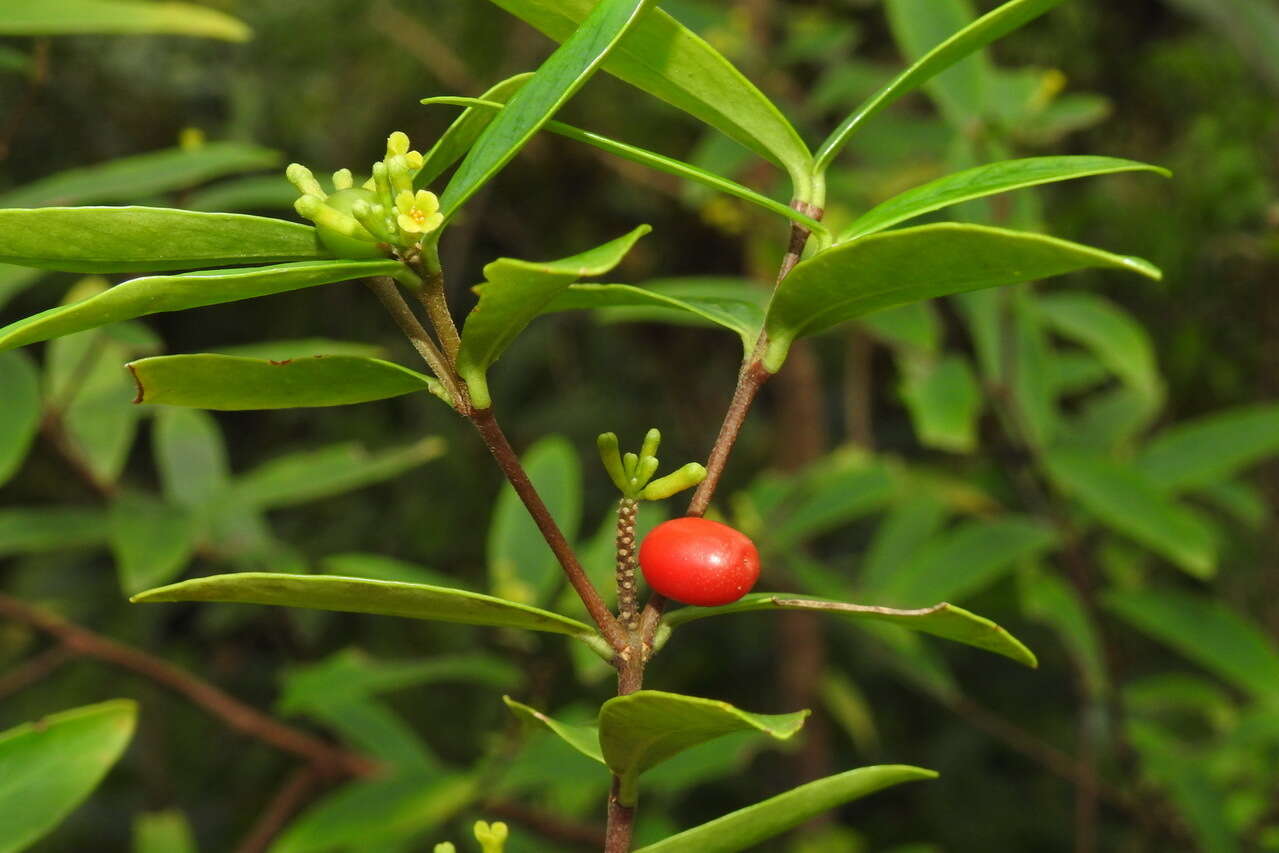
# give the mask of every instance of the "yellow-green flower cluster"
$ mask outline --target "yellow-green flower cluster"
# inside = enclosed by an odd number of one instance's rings
[[[424,164],[423,154],[411,149],[408,135],[397,130],[388,137],[385,157],[372,165],[372,177],[357,188],[350,170],[343,169],[333,174],[333,194],[327,193],[309,169],[296,163],[289,166],[285,174],[302,195],[294,204],[299,214],[315,223],[325,244],[340,257],[363,257],[386,253],[384,248],[409,249],[443,224],[437,197],[427,190],[414,190],[413,180]]]

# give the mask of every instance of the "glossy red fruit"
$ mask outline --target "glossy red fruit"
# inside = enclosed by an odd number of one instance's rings
[[[736,601],[749,592],[759,578],[760,566],[758,550],[748,537],[727,525],[697,517],[683,517],[660,524],[644,539],[639,551],[639,562],[646,581],[653,590],[669,598],[687,604],[703,606],[725,605]]]

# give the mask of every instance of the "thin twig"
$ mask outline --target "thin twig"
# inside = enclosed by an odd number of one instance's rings
[[[499,466],[518,495],[576,591],[605,638],[620,653],[628,647],[628,636],[599,596],[569,543],[535,488],[494,416],[492,408],[472,411],[469,416]]]
[[[394,280],[384,277],[367,279],[367,284],[420,355],[443,385],[457,407],[463,406],[465,398],[451,366],[400,293]]]
[[[635,631],[639,629],[639,615],[636,586],[635,533],[638,504],[635,499],[623,496],[618,505],[615,543],[616,547],[616,582],[619,619],[628,630]]]
[[[742,367],[737,385],[720,430],[706,462],[707,476],[698,487],[686,511],[686,515],[699,517],[705,514],[712,499],[744,421],[759,390],[772,375],[757,358],[752,358]]]
[[[449,365],[456,367],[461,341],[446,298],[444,274],[439,262],[437,246],[431,245],[422,252],[415,252],[407,258],[410,266],[423,282],[422,288],[417,292],[418,299],[424,308],[443,349]]]
[[[364,756],[327,743],[312,735],[290,726],[244,703],[210,684],[152,655],[68,622],[57,616],[0,592],[0,615],[35,628],[57,638],[70,653],[103,661],[137,673],[180,694],[230,727],[276,748],[302,757],[327,774],[363,776],[376,772],[380,766]]]
[[[319,787],[322,780],[314,765],[306,765],[292,772],[270,801],[243,839],[235,849],[236,853],[263,853],[288,822],[301,808]]]

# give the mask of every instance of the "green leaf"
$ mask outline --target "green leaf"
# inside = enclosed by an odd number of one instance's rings
[[[446,221],[476,192],[511,160],[527,142],[581,87],[647,8],[653,5],[653,0],[600,0],[590,12],[529,80],[510,97],[508,105],[479,135],[440,196],[440,209]]]
[[[182,206],[189,210],[213,212],[231,212],[277,210],[291,210],[293,202],[298,198],[298,191],[286,178],[281,171],[274,174],[242,177],[220,181],[205,188],[193,191],[182,199]]]
[[[1157,406],[1163,397],[1163,384],[1159,373],[1153,346],[1145,329],[1132,317],[1110,301],[1093,293],[1042,293],[1031,304],[1033,309],[1050,329],[1092,351],[1103,364],[1133,388],[1151,401],[1151,406]]]
[[[501,597],[529,603],[542,602],[548,598],[561,576],[559,565],[540,532],[512,487],[504,484],[499,494],[488,532],[486,552],[488,557],[490,590]],[[562,437],[550,436],[536,443],[521,458],[522,465],[560,528],[572,542],[581,523],[582,503],[581,469],[577,454],[571,444]]]
[[[196,550],[201,530],[196,519],[184,508],[138,493],[126,493],[114,499],[110,509],[111,545],[115,558],[121,589],[127,596],[170,581],[181,572]]]
[[[767,512],[767,531],[760,533],[768,551],[785,554],[795,550],[802,543],[839,528],[882,507],[893,496],[895,485],[886,466],[858,452],[846,454],[832,454],[805,471],[780,505]]]
[[[943,500],[926,490],[910,489],[906,499],[900,501],[881,520],[866,551],[859,575],[861,585],[867,589],[883,588],[901,565],[908,564],[924,544],[934,538],[946,520],[949,511]]]
[[[329,256],[317,242],[314,228],[281,220],[239,214],[199,212],[134,206],[130,207],[56,207],[0,210],[0,261],[55,271],[100,273],[169,271],[216,266],[315,260]]]
[[[344,553],[325,556],[320,563],[320,571],[326,574],[373,580],[406,582],[438,586],[466,587],[459,580],[443,573],[408,562],[379,554],[361,553]]]
[[[442,439],[433,436],[423,438],[411,444],[379,452],[371,453],[360,443],[344,443],[278,457],[235,479],[231,487],[230,499],[262,510],[301,504],[348,492],[390,479],[442,456],[446,445]]]
[[[1216,571],[1216,544],[1208,527],[1191,511],[1171,500],[1136,469],[1116,463],[1104,457],[1079,451],[1056,449],[1045,455],[1046,471],[1060,490],[1076,499],[1105,525],[1133,539],[1165,557],[1191,575],[1200,578],[1210,578]]]
[[[775,593],[753,593],[733,604],[713,608],[686,607],[676,610],[665,617],[664,622],[673,629],[689,622],[713,616],[750,612],[795,610],[846,616],[854,619],[885,623],[955,641],[1001,655],[1031,667],[1037,667],[1037,659],[1023,644],[997,624],[946,602],[922,609],[906,610],[854,604],[826,599]]]
[[[133,842],[132,853],[197,853],[198,849],[191,829],[185,817],[180,811],[168,811],[144,813],[135,818],[133,826]]]
[[[546,728],[582,754],[604,765],[605,761],[600,744],[599,732],[596,725],[583,725],[563,723],[531,707],[512,699],[510,696],[504,696],[503,701],[514,714],[532,724]]]
[[[334,730],[340,738],[362,753],[366,754],[394,769],[435,769],[443,766],[420,736],[398,715],[383,702],[369,697],[347,697],[309,708],[306,712],[309,716]]]
[[[1176,592],[1148,590],[1113,591],[1103,595],[1106,607],[1132,626],[1201,665],[1221,678],[1260,700],[1279,701],[1279,649],[1264,632],[1225,604],[1205,597]]]
[[[371,850],[378,844],[406,841],[441,826],[470,804],[480,792],[476,779],[472,775],[454,774],[443,775],[420,769],[405,769],[390,777],[350,783],[309,808],[285,830],[269,849],[270,853],[331,853],[335,851]]]
[[[491,110],[469,106],[446,130],[424,156],[424,165],[414,178],[416,186],[427,186],[464,156],[473,146],[475,142],[496,116]],[[503,104],[533,76],[534,72],[525,72],[500,81],[482,94],[479,100]]]
[[[1279,452],[1279,404],[1240,407],[1174,425],[1160,432],[1149,442],[1136,461],[1136,466],[1159,490],[1174,493],[1201,488],[1221,481]]]
[[[552,612],[490,596],[442,587],[326,576],[264,573],[240,573],[197,578],[135,595],[130,600],[136,603],[184,601],[225,602],[287,606],[344,612],[368,613],[472,625],[506,627],[576,636],[593,635],[594,631],[588,625]]]
[[[0,21],[0,35],[31,36],[82,34],[164,34],[212,38],[242,43],[251,37],[251,30],[240,20],[213,9],[185,2],[139,2],[135,0],[7,0]]]
[[[4,829],[0,836],[0,853],[15,853],[25,849],[49,832],[88,796],[119,758],[134,732],[138,706],[130,700],[115,700],[54,714],[37,722],[20,725],[0,734],[0,824]]]
[[[247,358],[277,361],[314,356],[359,356],[371,358],[385,355],[385,348],[376,344],[320,338],[303,338],[265,341],[229,346],[219,347],[211,351],[217,354]]]
[[[644,771],[687,749],[728,734],[754,730],[780,740],[788,739],[798,732],[810,712],[806,710],[783,715],[767,715],[745,712],[725,702],[651,690],[640,691],[610,699],[602,706],[599,719],[599,744],[606,763],[620,781],[619,800],[626,805],[635,805],[638,796],[637,779]]]
[[[1073,587],[1055,575],[1045,572],[1033,572],[1021,578],[1020,588],[1023,611],[1029,616],[1049,626],[1057,633],[1081,674],[1083,685],[1089,696],[1097,697],[1107,689],[1108,679],[1101,638],[1091,610],[1083,603]]]
[[[1058,544],[1058,538],[1050,526],[1033,518],[1013,515],[962,522],[920,547],[909,562],[898,567],[881,586],[865,590],[865,594],[898,606],[923,606],[938,599],[963,599],[986,587],[1008,573],[1021,561],[1038,555]]]
[[[482,409],[491,405],[486,379],[486,371],[526,326],[544,310],[549,302],[580,277],[602,275],[616,267],[639,239],[652,229],[644,224],[621,237],[572,257],[541,263],[501,258],[484,266],[485,283],[474,287],[480,301],[466,318],[458,360],[458,372],[466,382],[475,405]]]
[[[747,353],[753,348],[763,323],[763,300],[768,297],[762,289],[744,285],[740,279],[698,278],[653,280],[641,286],[619,284],[572,284],[553,299],[542,313],[584,309],[598,309],[602,320],[610,322],[671,322],[719,326],[739,334]]]
[[[772,102],[715,49],[658,7],[647,10],[604,63],[604,70],[695,117],[783,167],[789,173],[800,196],[808,185],[812,158],[800,136]],[[564,41],[592,10],[595,0],[492,0],[497,5],[524,20],[557,41]]]
[[[901,396],[909,410],[920,443],[928,447],[959,453],[971,453],[977,445],[977,426],[983,402],[981,389],[967,359],[957,354],[950,354],[936,361],[905,356],[898,359],[902,376]]]
[[[257,146],[234,142],[214,142],[191,148],[176,148],[112,160],[99,165],[67,170],[0,195],[0,207],[11,208],[127,203],[186,188],[227,175],[278,167],[282,158],[278,152]]]
[[[953,34],[971,25],[976,17],[970,0],[886,0],[885,10],[895,42],[909,60],[913,62],[926,55]],[[978,49],[924,83],[923,87],[937,104],[946,120],[953,128],[964,128],[986,117],[988,97],[998,75],[983,50]]]
[[[491,655],[479,653],[434,656],[427,660],[387,660],[371,657],[358,649],[350,648],[336,653],[317,663],[292,667],[284,676],[277,706],[283,714],[306,713],[318,708],[341,706],[349,701],[396,690],[444,681],[477,683],[494,689],[511,689],[521,681],[521,673],[515,666]]]
[[[992,42],[1015,30],[1059,4],[1062,0],[1012,0],[977,20],[938,45],[878,91],[841,123],[816,152],[814,170],[823,174],[854,132],[870,118],[901,97]]]
[[[1097,156],[1047,156],[1004,161],[981,166],[946,176],[904,192],[881,203],[861,216],[838,236],[839,242],[857,239],[880,231],[907,220],[964,202],[1005,192],[1064,180],[1129,171],[1151,171],[1166,176],[1171,175],[1166,169],[1130,160]]]
[[[894,785],[912,781],[937,778],[935,771],[904,765],[882,765],[856,769],[817,780],[640,849],[635,853],[682,853],[693,850],[703,853],[731,853],[754,848],[759,844],[829,810]]]
[[[23,463],[39,430],[42,404],[39,374],[34,364],[25,353],[0,353],[0,375],[3,379],[3,392],[4,404],[0,409],[0,486],[9,480]]]
[[[191,509],[208,512],[222,499],[230,481],[226,447],[216,421],[204,412],[165,408],[157,413],[153,430],[153,451],[166,499],[174,504]]]
[[[861,318],[858,322],[869,334],[883,343],[896,349],[911,350],[927,354],[937,353],[942,335],[942,323],[934,305],[929,302],[915,302],[872,313]]]
[[[1061,411],[1057,397],[1058,387],[1052,365],[1053,352],[1043,323],[1033,308],[1037,297],[1028,289],[998,294],[1006,298],[1007,322],[1011,324],[1011,340],[1001,341],[998,348],[1010,347],[1009,359],[1000,369],[1001,381],[1008,386],[1016,418],[1014,423],[1022,438],[1030,447],[1041,449],[1053,444],[1061,432]]]
[[[107,543],[109,528],[105,514],[97,508],[57,507],[49,508],[0,509],[0,556],[92,547]]]
[[[828,229],[818,221],[787,205],[729,179],[689,163],[557,121],[548,121],[543,129],[567,138],[590,145],[620,158],[660,171],[664,172],[738,198],[799,224],[816,234],[829,235]],[[470,98],[448,97],[436,97],[422,100],[423,104],[452,104],[495,111],[505,109],[503,104]]]
[[[836,246],[798,264],[779,285],[767,312],[766,327],[770,340],[763,364],[772,372],[779,370],[793,341],[878,310],[940,296],[1034,280],[1090,267],[1121,269],[1158,279],[1161,273],[1147,262],[1043,235],[974,225],[943,223],[881,233]]]
[[[281,264],[266,267],[197,272],[137,278],[115,286],[87,299],[48,310],[0,328],[0,349],[9,349],[133,318],[247,299],[370,276],[388,275],[402,268],[400,262],[392,260],[366,261],[315,261]]]
[[[1179,816],[1188,824],[1195,838],[1195,849],[1207,853],[1239,853],[1239,832],[1232,826],[1227,789],[1213,779],[1211,772],[1205,772],[1205,762],[1185,748],[1184,739],[1179,733],[1175,735],[1148,721],[1128,720],[1126,737],[1141,757],[1143,775],[1150,777],[1154,783],[1166,787]]]
[[[384,360],[357,356],[314,356],[280,361],[211,354],[150,357],[127,364],[137,385],[136,403],[170,405],[212,410],[231,411],[336,406],[376,401],[428,390],[437,396],[446,395],[438,380]]]

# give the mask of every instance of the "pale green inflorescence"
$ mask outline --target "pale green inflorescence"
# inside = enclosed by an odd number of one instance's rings
[[[617,435],[611,432],[598,435],[597,444],[602,462],[610,478],[626,498],[652,500],[664,499],[686,489],[697,486],[707,475],[706,469],[698,463],[689,463],[662,478],[650,482],[660,464],[656,454],[662,437],[657,429],[650,429],[645,437],[640,453],[621,454]]]
[[[480,843],[481,853],[504,853],[506,842],[509,836],[509,830],[507,824],[500,822],[488,823],[484,821],[477,821],[474,825],[473,830],[475,839]],[[440,842],[433,847],[434,853],[458,853],[455,845],[450,842]]]
[[[351,170],[341,169],[333,174],[334,193],[327,193],[310,170],[301,164],[290,164],[285,175],[301,194],[295,204],[297,213],[317,225],[321,242],[338,257],[363,258],[389,255],[392,250],[410,250],[443,224],[436,195],[426,190],[413,190],[413,179],[424,164],[422,153],[411,149],[408,136],[397,130],[388,137],[385,157],[371,166],[372,177],[357,188]]]

